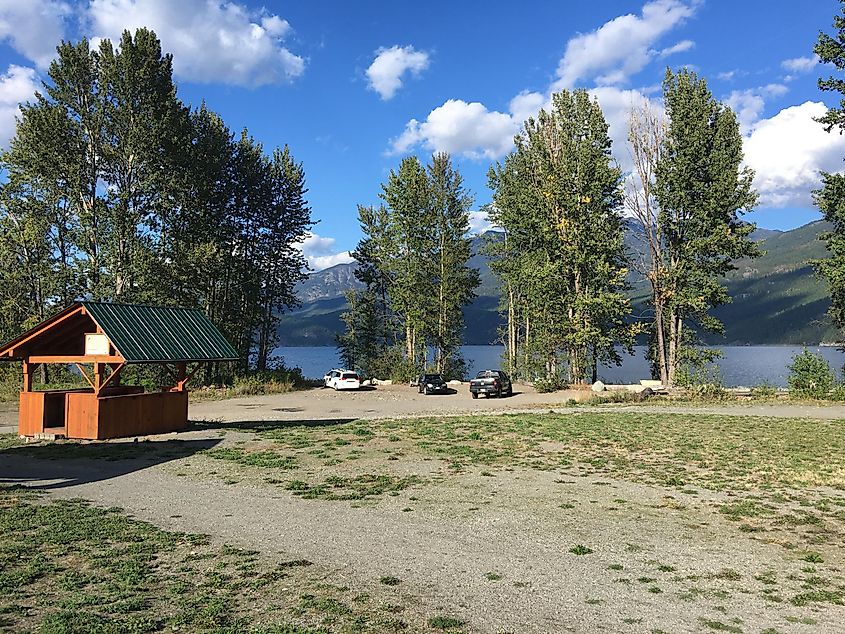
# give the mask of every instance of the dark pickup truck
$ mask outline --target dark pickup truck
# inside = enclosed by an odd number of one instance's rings
[[[478,394],[485,394],[489,397],[493,395],[500,397],[504,395],[511,396],[513,392],[511,380],[506,373],[500,370],[485,370],[478,373],[476,377],[470,381],[470,391],[473,399],[478,398]]]

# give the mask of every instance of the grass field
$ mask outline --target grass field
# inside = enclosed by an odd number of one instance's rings
[[[560,547],[573,562],[599,562],[582,609],[604,617],[621,585],[630,589],[617,625],[635,631],[661,631],[633,610],[643,597],[660,602],[691,630],[745,632],[806,632],[842,616],[845,603],[845,430],[844,422],[685,414],[590,411],[565,414],[506,415],[347,422],[269,423],[245,427],[211,423],[198,424],[199,432],[223,438],[218,446],[168,463],[165,470],[178,481],[215,481],[232,487],[245,486],[291,496],[309,505],[334,505],[339,517],[361,505],[401,523],[404,512],[426,513],[431,522],[491,510],[483,489],[522,481],[532,500],[517,495],[495,502],[506,512],[532,513],[552,538],[557,522],[574,521],[595,528],[587,536]],[[54,501],[9,487],[0,496],[0,627],[47,632],[130,632],[175,631],[240,632],[474,631],[471,606],[455,602],[426,603],[400,573],[338,584],[320,561],[290,561],[220,545],[202,536],[171,533],[129,518],[118,509],[99,509],[80,501]],[[20,446],[15,438],[0,438],[0,455],[23,454],[57,460],[123,460],[152,449],[139,444]],[[659,545],[669,520],[703,543],[720,539],[749,565],[742,569],[694,559]],[[529,591],[533,582],[491,565],[475,582],[515,593]],[[613,543],[614,524],[641,526],[653,541]],[[757,563],[747,544],[757,543],[768,555]],[[471,490],[478,504],[467,509],[462,491]],[[685,605],[694,605],[701,613],[686,623]],[[754,600],[771,607],[765,611],[743,610]],[[538,482],[549,482],[558,489],[534,493]]]

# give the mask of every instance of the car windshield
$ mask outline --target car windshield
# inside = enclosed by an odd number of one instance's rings
[[[343,379],[352,379],[357,380],[358,378],[357,374],[353,373],[344,373],[342,376]]]
[[[437,374],[428,374],[424,375],[424,380],[427,381],[442,381],[442,379],[441,375]]]

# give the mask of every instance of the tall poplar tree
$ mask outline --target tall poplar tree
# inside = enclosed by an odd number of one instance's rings
[[[434,155],[426,168],[414,157],[403,158],[398,171],[391,171],[380,195],[385,204],[376,207],[359,206],[358,213],[363,237],[353,254],[359,265],[355,276],[365,284],[365,289],[348,294],[349,310],[342,316],[346,329],[337,339],[343,362],[361,369],[369,377],[378,373],[406,379],[429,366],[428,347],[434,350],[433,369],[450,377],[462,378],[465,368],[460,353],[464,324],[462,308],[470,302],[479,283],[478,271],[467,266],[472,253],[468,235],[471,197],[464,188],[462,178],[453,167],[449,155],[440,153]],[[401,346],[401,358],[397,358],[397,345]]]
[[[428,319],[428,340],[434,350],[434,368],[437,372],[451,376],[463,377],[465,364],[460,354],[464,327],[463,309],[475,296],[475,290],[480,283],[479,272],[467,265],[472,253],[471,241],[468,236],[469,226],[469,210],[473,199],[464,189],[462,176],[453,168],[449,155],[445,153],[436,153],[427,167],[431,213],[433,217],[432,256],[428,266],[430,279],[434,280],[435,290],[436,317]]]
[[[508,317],[507,350],[516,374],[540,375],[556,380],[563,374],[573,384],[595,378],[600,364],[621,361],[615,346],[632,344],[633,329],[624,322],[631,308],[624,293],[626,269],[622,235],[621,196],[621,173],[611,157],[607,123],[597,102],[582,90],[560,92],[552,96],[552,108],[525,122],[522,133],[516,137],[516,150],[489,174],[494,193],[490,220],[505,230],[505,238],[494,250],[494,269],[505,285]],[[524,359],[517,346],[525,351]]]
[[[241,369],[268,367],[276,340],[277,314],[296,302],[293,286],[303,278],[306,262],[298,247],[311,225],[303,166],[295,161],[287,147],[269,153],[245,131],[236,141],[222,120],[203,105],[193,112],[179,100],[172,78],[172,60],[151,30],[139,29],[133,34],[126,31],[115,45],[104,39],[94,51],[87,41],[60,44],[43,86],[31,103],[22,105],[15,135],[0,160],[6,178],[0,187],[0,297],[7,319],[0,334],[6,338],[77,298],[189,306],[204,309],[242,354]]]
[[[660,377],[668,385],[673,385],[680,367],[689,353],[696,329],[721,332],[724,326],[709,313],[710,308],[731,301],[722,279],[733,268],[732,260],[759,255],[759,249],[749,237],[755,226],[741,220],[741,215],[751,210],[757,202],[757,195],[752,186],[753,170],[743,166],[742,138],[736,117],[732,110],[714,99],[705,82],[693,72],[683,69],[676,74],[667,69],[663,85],[664,101],[668,123],[654,171],[654,191],[658,210],[656,220],[662,248],[660,268],[660,295],[652,298],[664,319],[656,318],[653,325],[658,330]]]

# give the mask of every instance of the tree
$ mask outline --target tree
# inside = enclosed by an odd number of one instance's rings
[[[721,278],[733,268],[733,259],[759,256],[759,251],[749,237],[755,226],[741,220],[740,216],[754,208],[758,197],[752,187],[753,170],[743,166],[742,138],[734,112],[714,99],[705,82],[687,69],[674,74],[667,69],[663,90],[668,125],[664,135],[656,129],[657,124],[642,117],[632,129],[634,152],[642,151],[641,179],[645,178],[651,206],[651,191],[658,212],[645,211],[645,218],[656,241],[652,271],[652,301],[655,311],[653,325],[660,379],[673,386],[680,364],[691,354],[689,344],[695,327],[720,333],[724,326],[708,312],[712,307],[731,301]]]
[[[241,369],[268,367],[276,341],[277,314],[296,303],[293,286],[304,277],[305,259],[297,247],[311,226],[304,170],[287,147],[269,153],[244,130],[236,141],[221,118],[203,106],[192,112],[178,97],[172,78],[172,62],[151,30],[139,29],[133,34],[125,31],[116,47],[106,39],[93,51],[87,41],[60,44],[41,92],[21,108],[15,136],[0,160],[6,179],[0,188],[0,300],[15,331],[77,298],[144,302],[203,308],[242,354]]]
[[[463,378],[465,366],[460,354],[464,323],[462,310],[475,296],[474,292],[480,283],[479,272],[467,265],[472,254],[471,241],[467,234],[469,230],[469,209],[473,200],[463,187],[461,175],[453,168],[448,154],[436,153],[427,167],[431,211],[433,218],[432,250],[430,279],[435,280],[436,319],[430,322],[431,329],[428,339],[434,350],[434,369],[441,374]]]
[[[471,198],[464,190],[461,175],[453,168],[448,154],[436,154],[425,169],[415,157],[403,158],[398,171],[391,171],[380,195],[385,204],[376,207],[359,206],[358,213],[363,237],[353,254],[359,265],[355,275],[366,287],[347,296],[350,308],[342,317],[347,329],[337,340],[343,361],[360,368],[367,377],[380,372],[399,378],[407,378],[428,366],[428,346],[434,349],[434,369],[448,376],[462,377],[464,369],[459,350],[464,326],[462,308],[470,302],[479,283],[478,271],[469,267],[471,244],[467,236]]]
[[[620,361],[616,344],[632,345],[633,329],[624,321],[631,308],[624,292],[626,271],[620,208],[622,174],[611,158],[608,127],[598,103],[582,90],[560,92],[552,96],[552,108],[525,122],[522,133],[516,137],[516,150],[490,173],[490,185],[495,191],[490,220],[505,230],[505,239],[495,251],[494,268],[506,287],[509,322],[507,335],[509,362],[516,363],[518,345],[527,351],[521,372],[537,372],[536,361],[541,362],[543,375],[556,380],[561,373],[558,363],[564,361],[569,382],[580,383],[596,376],[599,364]],[[515,324],[517,311],[521,314],[522,332],[517,334]]]
[[[831,301],[829,313],[835,324],[845,332],[845,175],[822,172],[822,188],[814,193],[814,200],[826,219],[832,226],[831,230],[819,237],[825,241],[831,257],[813,262],[816,272],[827,281],[830,289]],[[845,67],[845,2],[843,6],[841,15],[834,16],[833,25],[836,30],[834,37],[823,32],[819,35],[814,51],[823,63],[833,64],[840,73],[838,77],[830,76],[826,79],[819,79],[819,88],[824,91],[835,91],[845,96],[845,81],[841,76],[841,72]],[[840,134],[845,130],[845,97],[838,108],[830,108],[820,120],[828,133],[837,128]]]
[[[389,212],[386,228],[386,242],[387,249],[381,262],[385,268],[391,307],[404,323],[405,357],[412,366],[420,366],[425,359],[425,337],[426,317],[432,314],[433,291],[429,274],[432,236],[433,216],[430,201],[429,182],[425,170],[416,157],[407,157],[401,161],[398,171],[391,170],[379,196],[383,199]]]

